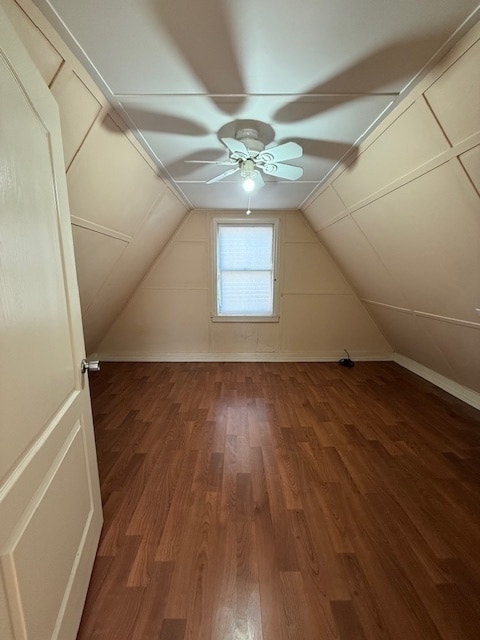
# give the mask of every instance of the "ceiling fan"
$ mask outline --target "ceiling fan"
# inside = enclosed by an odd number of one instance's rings
[[[283,161],[301,157],[303,153],[302,147],[294,142],[289,142],[265,149],[265,145],[259,138],[258,130],[251,128],[241,128],[236,133],[236,138],[226,137],[221,138],[221,142],[226,146],[229,152],[229,159],[224,161],[194,160],[189,160],[185,162],[212,164],[231,167],[219,175],[207,181],[208,185],[219,181],[239,171],[243,180],[242,184],[245,191],[250,192],[264,184],[262,173],[288,180],[298,180],[303,174],[303,168],[285,163]]]

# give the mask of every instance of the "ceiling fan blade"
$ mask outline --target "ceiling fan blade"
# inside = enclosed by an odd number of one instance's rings
[[[297,158],[301,157],[303,153],[302,147],[298,144],[294,142],[288,142],[265,150],[260,152],[255,160],[260,160],[266,162],[274,162]]]
[[[248,159],[250,156],[249,151],[244,143],[236,139],[232,138],[221,138],[222,143],[227,147],[232,154],[236,154],[239,158]]]
[[[239,171],[239,167],[238,166],[234,168],[226,170],[226,171],[210,180],[205,183],[207,184],[211,184],[220,181],[238,171]]]
[[[295,180],[300,178],[303,174],[303,169],[297,166],[279,163],[272,164],[268,164],[263,167],[264,174],[271,175],[289,180]]]
[[[201,160],[186,160],[183,162],[189,163],[210,164],[212,164],[224,166],[232,166],[237,165],[237,161],[221,161]]]

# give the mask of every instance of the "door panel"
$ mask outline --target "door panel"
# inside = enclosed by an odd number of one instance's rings
[[[0,338],[1,342],[0,389],[0,613],[9,612],[0,624],[1,639],[74,639],[76,634],[98,541],[102,520],[88,381],[79,371],[84,347],[62,152],[58,110],[54,100],[0,8],[0,165],[0,256],[2,277],[0,281]]]
[[[68,582],[74,566],[77,552],[81,547],[92,509],[89,487],[84,479],[88,474],[82,430],[79,423],[62,447],[39,487],[36,498],[26,508],[11,539],[6,568],[7,580],[17,584],[15,609],[22,608],[28,638],[48,638],[52,637],[58,614],[61,609]],[[60,518],[51,518],[61,503],[62,511]],[[75,500],[71,500],[71,493],[75,486]]]
[[[0,394],[6,423],[12,425],[22,424],[22,429],[13,429],[2,433],[0,444],[0,476],[6,472],[45,427],[64,401],[75,389],[74,363],[72,359],[69,317],[64,283],[65,281],[56,211],[55,185],[50,157],[49,140],[42,122],[33,111],[25,96],[18,89],[17,81],[8,67],[3,63],[0,67],[0,85],[2,89],[2,115],[6,109],[17,117],[2,121],[1,131],[2,157],[7,149],[16,151],[8,155],[10,184],[2,187],[1,249],[8,271],[7,291],[2,283],[2,305],[5,310],[2,329],[2,358],[6,359],[10,373],[3,379]]]

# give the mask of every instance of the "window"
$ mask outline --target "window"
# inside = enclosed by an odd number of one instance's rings
[[[239,222],[215,221],[215,303],[214,320],[276,321],[275,288],[276,280],[275,275],[276,241],[276,222]]]

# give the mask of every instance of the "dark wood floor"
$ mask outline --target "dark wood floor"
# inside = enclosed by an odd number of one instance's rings
[[[480,639],[480,414],[393,363],[358,363],[350,370],[336,364],[260,363],[134,364],[106,363],[91,380],[105,523],[78,639],[104,640],[455,640]]]

